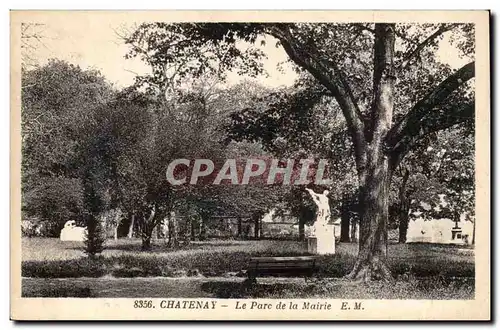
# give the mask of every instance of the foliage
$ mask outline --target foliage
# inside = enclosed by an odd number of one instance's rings
[[[411,183],[414,192],[411,196],[413,200],[412,208],[416,211],[422,212],[426,218],[448,218],[456,221],[463,214],[468,220],[472,220],[474,216],[475,159],[474,154],[474,137],[463,129],[454,129],[437,133],[440,143],[432,142],[428,146],[418,158],[418,162],[410,156],[409,160],[419,165],[418,170]]]
[[[109,100],[113,92],[102,76],[97,71],[86,71],[62,61],[52,60],[46,66],[23,71],[22,84],[22,209],[24,216],[34,216],[50,224],[52,235],[57,236],[65,221],[73,219],[83,222],[85,209],[85,185],[81,164],[87,162],[87,156],[82,147],[89,144],[89,138],[93,138],[85,128],[95,109]]]
[[[23,197],[24,206],[23,211],[27,214],[35,215],[49,224],[50,228],[49,235],[54,237],[58,236],[66,221],[71,220],[76,220],[82,223],[83,203],[83,187],[78,179],[62,177],[40,177],[36,185],[31,189],[27,190]]]
[[[180,85],[182,81],[188,78],[198,78],[208,75],[215,75],[222,79],[228,70],[237,69],[240,74],[256,75],[263,71],[262,63],[258,61],[264,57],[262,51],[252,46],[242,49],[235,42],[241,37],[248,42],[256,41],[256,36],[252,31],[252,27],[240,29],[238,25],[233,25],[238,31],[227,33],[226,26],[219,29],[215,26],[206,27],[202,24],[171,24],[159,22],[141,24],[135,31],[125,38],[125,43],[131,46],[126,58],[140,57],[151,69],[151,74],[136,77],[137,86],[145,87],[150,94],[156,95],[160,94],[161,99],[167,97],[166,92]],[[189,31],[195,36],[194,38],[184,35],[185,30]]]

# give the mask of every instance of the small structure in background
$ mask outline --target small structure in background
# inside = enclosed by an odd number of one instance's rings
[[[61,231],[60,236],[60,240],[63,241],[84,241],[85,239],[87,227],[80,227],[76,226],[76,222],[73,220],[71,220],[66,222],[64,227]]]
[[[334,227],[334,235],[336,242],[338,242],[340,241],[341,227],[341,218],[338,218],[332,223]]]
[[[407,238],[407,243],[416,242],[438,243],[443,244],[472,244],[471,240],[473,233],[473,223],[470,221],[461,220],[456,222],[446,218],[442,219],[425,220],[421,218],[409,222]]]

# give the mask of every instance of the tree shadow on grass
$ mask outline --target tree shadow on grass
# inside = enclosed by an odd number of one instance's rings
[[[211,282],[206,282],[201,285],[202,291],[213,294],[217,298],[224,298],[228,299],[245,298],[280,297],[288,296],[292,292],[300,292],[303,294],[310,291],[312,287],[306,286],[301,286],[291,283],[258,283],[250,285],[245,281],[241,282],[219,281],[215,281]]]
[[[92,298],[97,297],[97,294],[89,287],[68,286],[58,287],[53,287],[49,286],[36,288],[36,290],[25,290],[23,285],[22,297],[40,297],[63,298],[67,297],[78,298]]]

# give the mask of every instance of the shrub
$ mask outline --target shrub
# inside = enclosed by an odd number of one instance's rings
[[[22,263],[22,276],[25,277],[52,278],[65,278],[88,277],[100,277],[107,274],[107,268],[105,265],[105,259],[101,257],[95,258],[84,258],[68,260],[56,260],[34,261],[27,261]]]
[[[105,236],[106,236],[104,227],[102,221],[100,221],[100,218],[93,215],[90,215],[87,222],[87,228],[84,251],[90,257],[94,257],[98,254],[102,253],[104,249]]]

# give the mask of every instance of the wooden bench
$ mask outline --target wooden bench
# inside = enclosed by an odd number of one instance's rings
[[[259,257],[251,258],[247,271],[248,279],[251,283],[256,283],[256,277],[263,275],[295,276],[304,276],[306,280],[316,272],[316,258],[312,256],[299,256],[297,257]]]

